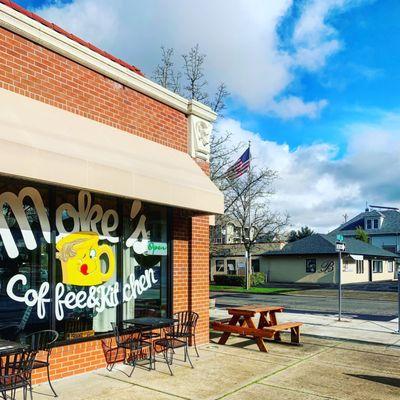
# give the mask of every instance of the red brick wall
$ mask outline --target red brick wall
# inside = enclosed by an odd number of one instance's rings
[[[184,114],[120,84],[87,68],[8,31],[0,27],[0,87],[35,99],[94,120],[177,149],[181,151],[187,152],[187,120]]]
[[[184,114],[46,49],[0,27],[0,87],[63,109],[179,150],[187,153],[187,120]],[[200,316],[197,339],[198,344],[207,342],[209,337],[209,295],[209,266],[208,217],[194,216],[191,212],[175,209],[173,219],[173,273],[174,287],[173,292],[174,312],[189,309],[198,312]],[[51,372],[53,380],[99,368],[105,366],[100,340],[54,348],[51,360]],[[46,381],[46,369],[34,372],[34,383]],[[198,161],[204,172],[208,174],[208,164],[202,161]]]

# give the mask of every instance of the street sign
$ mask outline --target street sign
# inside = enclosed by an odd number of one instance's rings
[[[345,249],[345,243],[341,242],[336,242],[336,250],[337,252],[341,252],[345,251],[346,247]]]
[[[343,242],[344,238],[343,235],[339,234],[336,236],[337,241]]]

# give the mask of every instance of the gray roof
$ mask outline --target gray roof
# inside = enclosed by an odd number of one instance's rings
[[[366,211],[357,215],[331,232],[329,233],[337,233],[339,232],[345,235],[354,235],[356,229],[360,226],[364,229],[364,218],[367,217],[374,217],[374,216],[383,218],[382,225],[380,229],[372,230],[367,230],[368,235],[385,234],[400,234],[400,211],[394,210],[386,210],[380,211],[373,210],[369,211]]]
[[[263,256],[280,255],[320,254],[336,254],[335,243],[336,243],[336,239],[335,235],[314,234],[307,237],[287,244],[282,250],[274,251],[270,251],[263,254]],[[343,253],[376,257],[383,257],[396,258],[397,255],[381,248],[361,241],[353,238],[345,238],[344,241],[347,250]]]

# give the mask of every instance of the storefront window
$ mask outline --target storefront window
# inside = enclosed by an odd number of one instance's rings
[[[61,341],[69,341],[111,332],[111,323],[139,316],[166,316],[170,307],[169,281],[171,273],[169,269],[170,252],[168,240],[168,208],[160,206],[82,191],[49,187],[23,181],[0,178],[0,315],[0,336],[11,338],[9,332],[22,335],[43,329],[55,329],[59,332]]]
[[[0,226],[1,230],[0,253],[0,335],[10,339],[22,332],[32,332],[36,330],[49,329],[49,318],[50,304],[44,304],[43,318],[39,317],[31,304],[24,302],[15,302],[12,297],[23,298],[39,290],[42,284],[48,285],[50,277],[49,265],[50,245],[45,238],[50,239],[50,227],[44,222],[48,220],[48,212],[47,191],[24,187],[9,180],[0,181]],[[12,293],[6,289],[10,280],[13,285]]]
[[[133,204],[129,202],[124,203],[123,213],[125,222],[124,229],[123,270],[123,282],[128,283],[134,278],[142,276],[147,277],[154,282],[151,287],[140,296],[136,293],[137,297],[133,296],[132,300],[123,304],[123,314],[124,320],[147,315],[158,316],[165,316],[167,311],[167,267],[168,263],[167,222],[167,210],[158,206],[142,203],[138,201]]]

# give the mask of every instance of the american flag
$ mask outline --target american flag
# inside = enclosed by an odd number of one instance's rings
[[[225,174],[225,177],[231,180],[237,178],[241,176],[247,171],[249,170],[250,166],[250,146],[235,163],[229,168]]]

